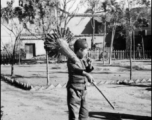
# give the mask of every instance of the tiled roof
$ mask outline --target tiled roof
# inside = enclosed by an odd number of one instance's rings
[[[68,23],[67,27],[69,27],[71,31],[74,35],[80,35],[83,31],[90,20],[92,18],[86,17],[87,18],[79,17],[74,17],[76,18],[72,18],[70,22]]]

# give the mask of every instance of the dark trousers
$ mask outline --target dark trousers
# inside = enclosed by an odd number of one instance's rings
[[[69,113],[69,120],[87,120],[88,118],[88,112],[87,108],[86,97],[87,91],[85,90],[78,90],[71,88],[67,88],[67,102]]]

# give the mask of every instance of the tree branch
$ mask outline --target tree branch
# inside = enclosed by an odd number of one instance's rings
[[[14,36],[16,36],[13,30],[7,27],[6,25],[2,24],[4,27],[14,34]]]
[[[76,0],[71,0],[74,1],[70,8],[67,10],[70,11],[73,6],[76,2]],[[78,5],[77,4],[77,6],[78,6]]]

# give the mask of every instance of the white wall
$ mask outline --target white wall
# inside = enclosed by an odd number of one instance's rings
[[[46,54],[44,47],[44,41],[42,40],[22,40],[23,45],[24,43],[24,47],[25,49],[25,44],[28,43],[34,43],[35,45],[36,52],[36,56],[39,55]]]
[[[14,44],[15,37],[4,27],[1,25],[1,49],[3,49],[3,47],[6,43],[10,43]],[[10,35],[11,35],[11,36],[10,37]]]
[[[38,55],[47,54],[45,52],[44,45],[44,41],[42,40],[22,40],[22,42],[24,46],[25,49],[25,44],[28,43],[34,43],[36,48],[36,57]],[[102,47],[103,39],[105,37],[101,36],[96,36],[94,42],[95,43],[101,43],[101,47]],[[92,37],[78,37],[81,38],[86,38],[87,40],[87,42],[89,46],[90,49],[91,47],[91,41]]]

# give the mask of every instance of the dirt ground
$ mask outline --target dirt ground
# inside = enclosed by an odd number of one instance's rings
[[[144,86],[137,86],[115,85],[98,85],[99,88],[114,106],[115,110],[114,111],[103,97],[97,90],[94,86],[88,87],[88,94],[87,96],[89,112],[89,120],[115,120],[121,114],[122,120],[151,120],[151,83],[149,83]],[[66,88],[52,88],[51,90],[43,91],[25,91],[14,87],[9,85],[1,80],[1,106],[5,106],[2,109],[3,113],[2,120],[68,120],[68,111],[66,103]],[[125,61],[114,61],[113,65],[110,66],[108,65],[103,66],[101,62],[94,62],[95,69],[92,74],[97,82],[104,80],[108,81],[112,80],[116,80],[129,79],[129,62]],[[36,65],[15,65],[15,76],[19,81],[34,85],[46,85],[46,77],[45,69],[46,69],[44,64],[40,64]],[[67,71],[66,64],[50,64],[50,80],[51,80],[50,84],[59,84],[57,83],[63,84],[67,82]],[[151,62],[149,61],[141,62],[133,62],[133,79],[147,79],[151,78]],[[1,73],[10,76],[10,66],[1,66]]]
[[[120,61],[116,60],[118,61],[113,61],[113,64],[111,65],[103,65],[101,61],[94,61],[93,64],[95,69],[94,70],[91,74],[92,74],[96,82],[104,81],[119,80],[129,80],[130,78],[129,65],[129,61],[123,60],[125,61]],[[43,85],[43,86],[47,85],[46,72],[46,64],[27,64],[23,65],[15,65],[14,70],[15,75],[15,79],[24,83],[27,83],[34,86],[37,85]],[[66,83],[67,83],[68,78],[67,67],[66,63],[58,64],[54,63],[49,65],[49,72],[50,82],[49,84],[57,85],[59,83],[62,85]],[[151,61],[135,61],[137,62],[133,62],[133,71],[132,78],[133,80],[142,79],[147,79],[151,78]],[[4,65],[6,66],[1,66],[1,73],[9,76],[11,72],[11,68],[10,65]]]

